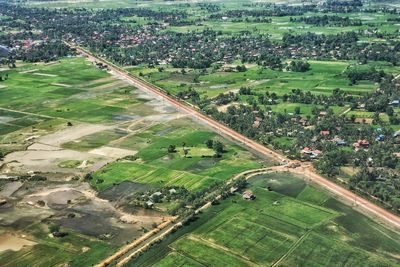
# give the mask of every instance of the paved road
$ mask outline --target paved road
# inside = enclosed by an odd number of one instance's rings
[[[291,161],[284,156],[242,135],[223,124],[201,113],[198,109],[191,105],[180,101],[169,95],[156,86],[131,75],[124,70],[101,58],[95,56],[79,47],[69,44],[81,53],[87,56],[89,60],[103,63],[109,67],[110,71],[134,85],[139,89],[146,92],[159,97],[182,111],[187,113],[197,120],[211,127],[221,134],[241,143],[263,155],[274,158],[281,162],[289,163]],[[349,204],[357,202],[356,208],[363,213],[386,224],[392,228],[398,230],[400,229],[400,217],[397,216],[367,200],[363,199],[352,192],[328,180],[316,172],[309,163],[302,163],[299,168],[288,168],[289,171],[295,172],[306,176],[312,182],[326,189],[339,198]]]

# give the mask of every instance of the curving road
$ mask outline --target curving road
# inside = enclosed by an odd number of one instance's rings
[[[249,148],[265,156],[276,158],[279,162],[287,164],[287,170],[291,172],[300,174],[306,177],[313,183],[325,188],[337,197],[348,204],[355,204],[354,207],[364,214],[374,219],[377,219],[394,229],[400,231],[400,217],[399,217],[369,201],[362,198],[352,192],[325,178],[317,173],[309,163],[301,163],[297,168],[290,168],[291,162],[288,158],[254,141],[231,129],[225,125],[203,114],[194,106],[176,99],[168,94],[158,87],[130,74],[121,68],[99,57],[95,56],[81,47],[68,43],[66,43],[85,56],[90,60],[96,62],[100,62],[108,66],[109,70],[116,75],[124,79],[141,90],[156,96],[162,99],[182,111],[188,114],[197,120],[211,127],[219,133],[245,145]]]

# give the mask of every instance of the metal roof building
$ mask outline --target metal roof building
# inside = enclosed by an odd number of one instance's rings
[[[8,48],[4,46],[0,45],[0,58],[3,57],[7,57],[9,52]]]

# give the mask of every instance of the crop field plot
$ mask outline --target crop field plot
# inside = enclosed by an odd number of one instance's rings
[[[26,64],[17,70],[10,71],[10,78],[2,83],[6,86],[0,89],[0,108],[5,108],[17,111],[21,111],[49,117],[54,117],[87,122],[108,122],[116,120],[116,114],[130,114],[125,110],[143,102],[142,100],[132,99],[131,89],[124,83],[114,79],[110,79],[110,75],[103,71],[99,71],[83,58],[67,58],[53,64]]]
[[[273,163],[258,158],[253,154],[209,131],[204,127],[186,118],[172,120],[166,123],[162,122],[153,122],[138,129],[131,133],[111,130],[87,136],[80,140],[64,144],[64,147],[76,149],[89,150],[99,146],[105,145],[120,149],[127,149],[136,152],[133,160],[113,163],[101,169],[95,173],[91,184],[100,190],[104,190],[123,181],[128,181],[159,186],[182,186],[193,191],[201,190],[218,181],[227,180],[236,174],[246,170],[268,165]],[[215,151],[204,144],[208,140],[218,140],[224,143],[224,153],[219,157],[215,157]],[[170,145],[175,146],[175,152],[167,152]]]
[[[290,113],[294,114],[296,109],[296,108],[300,108],[300,114],[302,117],[311,116],[313,108],[317,107],[318,108],[322,108],[322,106],[309,104],[295,103],[280,103],[278,104],[269,106],[273,112],[280,113]],[[335,113],[339,114],[343,112],[349,108],[348,106],[341,106],[343,107],[337,106],[330,106],[329,108]]]
[[[371,112],[359,110],[352,110],[345,115],[349,117],[353,117],[360,119],[364,119],[366,123],[370,123],[371,122],[374,115],[374,112]],[[383,113],[379,115],[379,117],[382,121],[387,122],[389,121],[389,117],[388,116],[386,113]],[[399,112],[394,111],[397,113]]]
[[[180,69],[168,68],[161,73],[154,69],[150,69],[143,67],[135,67],[128,69],[133,73],[137,75],[141,72],[145,78],[171,93],[176,94],[188,89],[189,86],[204,96],[215,97],[219,94],[231,91],[236,92],[243,86],[252,88],[256,92],[273,92],[279,95],[289,94],[293,89],[299,89],[317,94],[331,94],[333,90],[339,88],[352,94],[363,94],[375,90],[377,86],[374,82],[368,81],[360,81],[352,86],[349,79],[343,73],[348,66],[355,63],[350,61],[322,61],[310,60],[311,70],[303,73],[287,71],[279,71],[268,69],[262,69],[250,64],[245,72],[225,72],[221,70],[203,74],[190,71],[185,74],[179,73]],[[391,73],[399,69],[394,67],[389,67],[383,64],[373,63],[370,67],[375,67]],[[307,105],[303,111],[307,111]]]
[[[300,202],[293,201],[285,198],[280,201],[279,205],[275,205],[270,209],[268,211],[271,216],[280,217],[284,218],[283,220],[296,224],[304,228],[312,227],[331,218],[337,216],[334,212],[327,210],[322,209],[311,205]]]
[[[111,164],[94,174],[94,178],[92,185],[99,190],[103,190],[123,181],[131,181],[143,184],[155,185],[160,187],[165,186],[182,186],[190,190],[197,190],[206,188],[216,180],[211,177],[202,176],[186,172],[154,167],[154,166],[130,162],[128,163],[119,163]]]
[[[226,251],[222,251],[217,247],[211,246],[206,242],[189,236],[188,238],[182,239],[174,244],[174,248],[179,252],[185,255],[187,255],[194,260],[202,264],[202,265],[221,266],[225,265],[232,266],[247,266],[245,260],[240,258],[240,257]],[[197,248],[194,251],[193,248]]]
[[[250,179],[250,187],[257,199],[251,201],[246,201],[239,195],[231,197],[212,208],[201,216],[212,217],[195,229],[169,244],[169,249],[162,249],[163,257],[158,256],[158,260],[153,259],[153,266],[169,266],[182,264],[192,266],[221,266],[221,259],[230,266],[268,266],[276,264],[278,266],[396,266],[397,260],[400,250],[399,235],[386,229],[355,211],[351,208],[331,198],[325,193],[314,187],[306,185],[304,181],[290,174],[280,173],[270,173]],[[277,192],[281,187],[291,187],[291,190]],[[265,189],[266,185],[272,186],[272,192]],[[156,245],[149,254],[158,252]],[[385,250],[390,252],[392,256],[381,252]],[[371,234],[375,242],[369,243]],[[140,260],[146,259],[145,255]],[[136,266],[133,261],[131,266]]]
[[[289,235],[285,235],[274,231],[259,224],[247,221],[244,215],[242,219],[234,218],[215,229],[205,236],[205,238],[215,243],[225,247],[239,255],[245,255],[260,264],[270,265],[277,256],[286,254],[285,253],[295,241],[295,237]]]
[[[395,15],[385,14],[373,14],[353,13],[349,14],[343,13],[333,13],[327,12],[323,15],[337,15],[343,17],[350,17],[351,20],[360,20],[363,25],[355,26],[329,26],[329,27],[310,25],[303,22],[290,21],[291,18],[297,18],[315,16],[320,16],[321,14],[310,12],[308,12],[301,16],[289,16],[271,17],[271,23],[265,23],[246,21],[235,21],[230,19],[222,20],[214,20],[210,19],[203,22],[199,25],[169,26],[168,30],[184,33],[190,31],[203,30],[209,28],[229,34],[244,32],[249,32],[253,34],[269,34],[272,40],[280,40],[285,33],[290,32],[295,32],[299,34],[303,34],[309,32],[313,32],[319,34],[337,34],[342,32],[346,32],[369,29],[374,26],[379,27],[379,31],[395,32],[397,28],[396,22],[388,22],[387,19],[396,17]],[[234,8],[228,5],[227,8]],[[243,5],[239,8],[243,9]]]
[[[352,62],[336,61],[308,61],[312,70],[303,73],[291,72],[278,72],[270,70],[265,70],[266,79],[271,78],[261,85],[255,86],[254,90],[266,90],[277,93],[279,95],[291,92],[292,89],[299,89],[311,92],[317,94],[330,94],[334,89],[339,88],[354,94],[360,94],[374,90],[377,86],[372,82],[366,81],[362,81],[355,85],[350,86],[348,78],[343,75],[343,73],[347,67]]]
[[[143,116],[156,115],[160,113],[147,104],[148,100],[140,97],[135,88],[124,82],[97,68],[84,58],[80,57],[63,58],[57,62],[47,63],[20,63],[17,68],[9,70],[9,78],[3,82],[0,91],[0,150],[6,153],[16,150],[25,148],[41,136],[61,130],[67,126],[83,123],[127,124],[128,130],[111,129],[107,131],[92,134],[75,140],[71,140],[63,144],[63,148],[86,152],[92,149],[98,148],[126,135],[132,123]]]
[[[116,248],[106,242],[94,239],[71,231],[70,234],[62,240],[50,238],[44,230],[36,224],[34,224],[24,229],[26,234],[28,232],[28,239],[34,239],[33,245],[26,246],[17,251],[8,250],[2,253],[0,257],[0,266],[54,266],[69,262],[74,266],[86,266],[95,263],[98,257],[109,250],[113,250]],[[86,253],[84,257],[82,257],[82,252]]]
[[[296,176],[286,172],[279,173],[272,173],[261,175],[254,176],[251,180],[252,185],[265,189],[271,189],[275,192],[288,196],[292,197],[296,197],[305,190],[306,184],[300,179],[296,179]]]
[[[332,210],[311,206],[304,202],[299,202],[295,200],[273,192],[268,192],[263,189],[257,189],[255,192],[257,199],[252,202],[247,202],[235,196],[236,202],[220,213],[211,220],[197,229],[194,233],[174,244],[173,247],[181,253],[201,262],[198,257],[202,254],[193,253],[192,251],[202,250],[204,254],[211,253],[217,248],[225,255],[231,255],[230,260],[236,259],[231,263],[240,266],[247,266],[255,263],[262,265],[271,265],[286,254],[288,250],[306,234],[309,228],[312,228],[316,222],[320,223],[337,216],[337,213]],[[193,246],[199,246],[199,249],[191,250],[190,251],[185,249],[191,242]],[[309,219],[304,214],[308,214],[313,219]],[[274,210],[279,208],[279,213]],[[219,266],[213,264],[210,266]]]
[[[229,179],[235,174],[239,173],[248,169],[260,167],[263,164],[268,164],[268,162],[263,162],[250,153],[235,145],[226,142],[225,151],[220,159],[214,157],[215,152],[205,146],[204,142],[209,139],[215,138],[215,134],[208,132],[195,132],[175,137],[156,137],[150,138],[149,130],[132,138],[136,140],[151,140],[146,146],[139,150],[135,156],[137,159],[132,162],[118,162],[111,164],[96,172],[92,184],[98,189],[103,190],[117,183],[124,181],[131,181],[159,186],[182,186],[190,190],[199,190],[207,187],[214,182]],[[170,144],[176,145],[177,152],[173,153],[168,153],[167,149]],[[185,156],[183,152],[182,143],[185,143],[185,149],[189,150],[188,154]],[[126,139],[122,142],[126,145]]]
[[[386,259],[394,259],[398,262],[398,255],[400,255],[400,242],[399,233],[391,231],[379,224],[353,210],[351,207],[343,205],[338,201],[330,197],[323,205],[324,206],[342,213],[342,216],[337,217],[329,223],[318,227],[316,231],[325,236],[329,236],[337,240],[346,241],[346,243],[354,247],[360,248],[373,254],[379,253],[385,251],[383,255]]]
[[[310,186],[306,186],[297,197],[297,199],[314,204],[319,205],[323,204],[323,203],[329,199],[329,196],[320,191],[315,189],[315,188]]]
[[[203,144],[206,140],[211,139],[216,135],[210,132],[204,132],[197,131],[199,132],[193,132],[180,137],[155,137],[151,144],[146,148],[138,152],[138,157],[139,157],[146,161],[150,161],[155,160],[163,156],[167,155],[168,151],[167,150],[168,145],[172,144],[178,147],[177,149],[184,143],[189,148],[195,146],[193,145],[198,145]],[[145,135],[139,135],[139,137],[145,137]],[[210,154],[207,150],[205,154]]]
[[[173,252],[169,254],[159,262],[152,266],[159,267],[178,266],[188,266],[199,267],[203,266],[202,264],[194,260],[176,252]]]
[[[301,266],[390,266],[393,264],[389,261],[385,260],[385,258],[376,256],[357,249],[345,244],[346,243],[336,240],[331,240],[319,235],[311,234],[286,258],[282,262],[281,266],[294,266],[292,265]]]
[[[82,151],[88,151],[105,145],[110,143],[112,141],[121,138],[121,137],[126,136],[126,132],[123,131],[118,129],[111,129],[113,130],[109,130],[103,131],[86,136],[78,140],[71,141],[63,144],[62,146],[67,149],[70,149]]]
[[[27,115],[22,113],[1,109],[0,110],[0,137],[7,134],[25,127],[31,126],[44,121],[48,119],[32,115]]]
[[[346,117],[351,118],[355,118],[355,123],[364,124],[373,124],[375,112],[371,112],[363,110],[352,110],[347,113],[346,112]],[[387,127],[389,127],[396,131],[400,130],[400,125],[396,124],[390,124],[389,116],[385,113],[379,113],[379,120],[383,123],[387,124]],[[398,108],[396,108],[392,110],[395,112],[393,113],[398,115],[400,114],[400,110]]]

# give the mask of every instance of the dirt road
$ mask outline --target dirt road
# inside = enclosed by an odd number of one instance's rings
[[[69,44],[92,61],[100,62],[108,66],[111,72],[134,85],[141,90],[156,96],[167,102],[196,119],[216,130],[217,132],[234,140],[242,143],[249,148],[263,155],[274,158],[283,163],[290,163],[289,159],[282,155],[240,134],[221,123],[203,114],[195,107],[187,103],[174,98],[166,93],[161,89],[137,77],[133,76],[122,69],[105,60],[95,56],[82,48]],[[350,191],[328,180],[316,173],[312,167],[308,163],[303,163],[299,168],[287,169],[309,177],[310,181],[326,189],[339,198],[347,203],[356,203],[357,209],[366,215],[385,223],[395,229],[400,229],[400,217],[397,216],[367,200],[361,198]],[[357,202],[357,199],[362,200]]]

